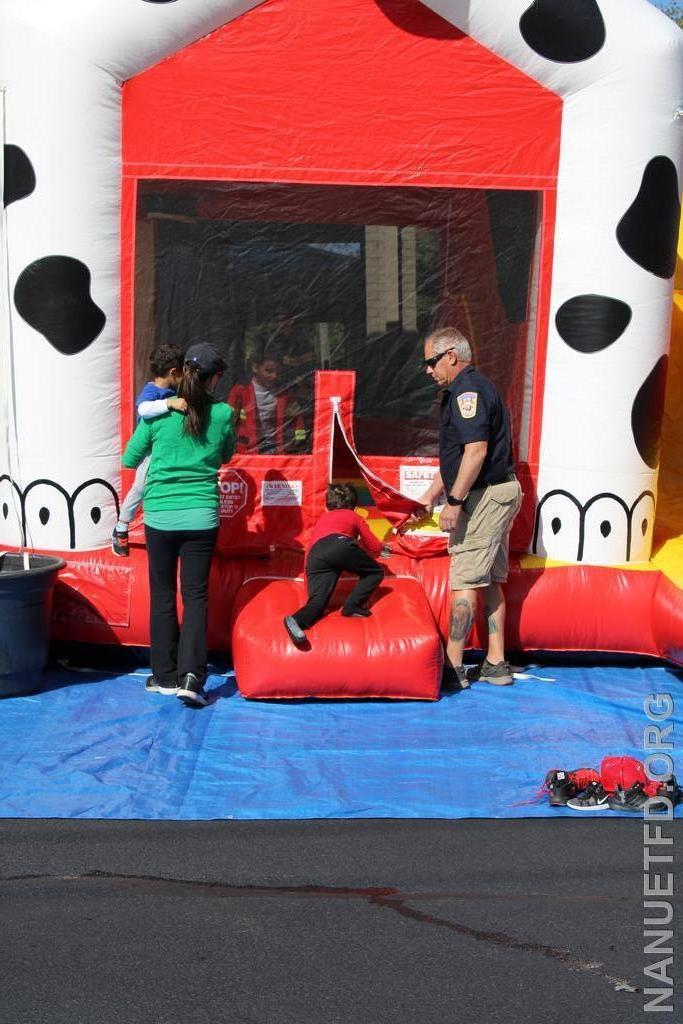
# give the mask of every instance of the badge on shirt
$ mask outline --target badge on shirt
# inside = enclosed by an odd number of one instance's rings
[[[470,419],[475,417],[477,410],[478,393],[474,392],[465,392],[457,396],[458,408],[463,419]]]

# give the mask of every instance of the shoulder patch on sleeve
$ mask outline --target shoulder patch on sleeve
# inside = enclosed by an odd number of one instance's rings
[[[457,396],[458,408],[463,419],[470,419],[476,416],[478,400],[478,392],[465,392]]]

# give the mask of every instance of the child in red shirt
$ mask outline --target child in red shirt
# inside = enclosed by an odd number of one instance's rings
[[[359,500],[355,488],[346,484],[333,484],[328,487],[326,499],[327,512],[320,517],[312,532],[305,564],[308,598],[307,603],[292,615],[284,617],[284,625],[292,641],[299,646],[306,641],[305,631],[313,626],[323,615],[342,571],[347,571],[359,576],[359,580],[344,602],[341,613],[345,617],[368,617],[371,613],[367,606],[368,599],[383,579],[383,570],[373,556],[388,556],[391,552],[371,532],[362,518],[354,512]]]

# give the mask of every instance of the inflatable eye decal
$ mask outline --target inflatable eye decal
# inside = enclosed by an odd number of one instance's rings
[[[579,559],[589,564],[602,564],[620,559],[624,562],[628,560],[629,536],[629,511],[625,503],[613,494],[601,494],[593,497],[586,503],[583,513],[583,529],[582,534],[583,548],[579,555]],[[615,550],[619,552],[617,556],[613,554]]]
[[[540,502],[537,510],[532,550],[536,554],[553,557],[553,540],[556,536],[564,542],[568,535],[562,531],[571,530],[570,538],[572,545],[576,539],[576,561],[591,564],[606,564],[620,559],[625,562],[647,560],[649,556],[655,509],[654,494],[650,490],[642,492],[630,508],[622,498],[610,492],[601,493],[592,497],[583,505],[569,492],[558,489],[547,493]]]
[[[553,558],[553,541],[557,537],[557,543],[562,545],[562,551],[573,550],[575,560],[580,560],[581,521],[582,507],[579,501],[567,491],[554,490],[544,496],[537,509],[532,551],[536,554]]]
[[[64,550],[72,547],[71,541],[73,536],[73,516],[69,493],[57,483],[47,480],[37,480],[27,486],[24,493],[23,509],[26,544],[31,547]]]
[[[632,507],[630,517],[630,543],[629,560],[636,561],[644,561],[649,559],[651,547],[655,515],[655,505],[654,494],[650,491],[645,491],[637,498]]]
[[[72,497],[73,520],[75,533],[73,546],[82,549],[94,548],[100,544],[103,529],[111,533],[117,521],[119,504],[117,495],[112,485],[100,478],[85,482],[74,490]]]
[[[52,550],[74,550],[77,539],[81,548],[101,546],[102,523],[108,532],[112,531],[119,513],[119,499],[114,487],[106,480],[98,478],[86,481],[69,494],[60,484],[45,478],[31,482],[23,491],[5,474],[0,477],[0,533],[3,545],[20,546],[24,542],[27,546]]]
[[[2,532],[2,544],[19,548],[22,544],[23,503],[21,491],[6,473],[0,476],[0,528]]]

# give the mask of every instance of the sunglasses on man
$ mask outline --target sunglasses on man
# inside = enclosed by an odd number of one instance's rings
[[[449,348],[429,358],[424,359],[423,364],[424,368],[434,369],[438,363],[443,357],[447,352],[453,351],[453,348]]]

